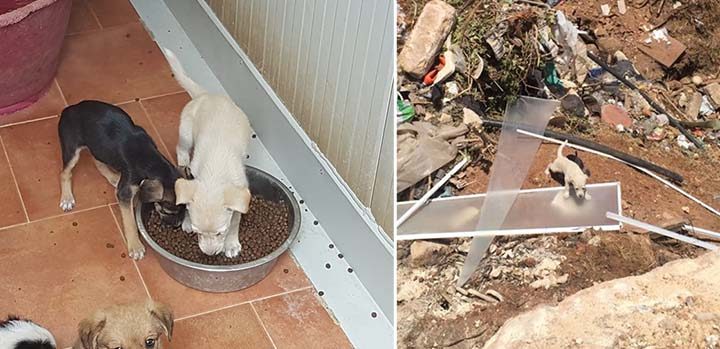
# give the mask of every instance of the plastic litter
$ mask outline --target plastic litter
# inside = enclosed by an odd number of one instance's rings
[[[485,63],[483,59],[482,58],[478,56],[479,62],[478,60],[478,64],[471,75],[473,79],[477,80],[478,79],[479,79],[483,72]]]
[[[437,73],[432,84],[438,84],[444,81],[454,73],[456,72],[463,73],[465,70],[465,57],[463,52],[458,45],[450,45],[450,48],[443,53],[444,59],[444,65]]]
[[[627,10],[625,0],[618,0],[617,2],[618,8],[618,12],[622,15],[626,14]]]
[[[686,149],[694,148],[694,143],[693,145],[691,141],[690,143],[684,135],[678,135],[677,139],[676,140],[677,144],[682,148],[688,150]]]
[[[567,68],[574,77],[577,84],[582,84],[585,80],[589,71],[594,65],[589,60],[587,56],[587,47],[578,37],[579,32],[576,26],[566,18],[562,11],[556,11],[556,23],[554,29],[554,34],[556,39],[565,49],[562,54],[556,57],[556,62],[560,65]],[[564,72],[561,76],[566,77]]]
[[[468,132],[466,125],[455,127],[449,125],[435,126],[427,122],[416,121],[411,123],[404,123],[397,126],[397,192],[403,191],[454,159],[457,154],[457,148],[447,141]]]
[[[498,24],[494,29],[494,31],[490,33],[486,39],[486,43],[490,46],[496,59],[500,60],[504,56],[505,50],[505,35],[508,29],[508,21],[503,21]]]
[[[408,101],[404,100],[398,92],[396,102],[397,106],[397,110],[396,119],[397,123],[405,122],[410,120],[415,116],[415,111],[413,105]]]
[[[702,101],[700,105],[700,112],[699,110],[700,115],[705,116],[706,116],[715,112],[714,108],[710,102],[708,96],[702,96]]]
[[[550,86],[559,85],[561,84],[560,78],[559,76],[554,62],[549,61],[545,64],[544,68],[545,84]]]
[[[611,7],[607,4],[603,4],[602,6],[601,4],[601,12],[603,16],[610,16]]]

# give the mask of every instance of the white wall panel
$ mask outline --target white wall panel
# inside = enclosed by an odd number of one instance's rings
[[[318,145],[361,201],[370,208],[378,222],[386,232],[392,232],[394,191],[393,160],[393,112],[394,20],[392,0],[206,0],[306,132]]]

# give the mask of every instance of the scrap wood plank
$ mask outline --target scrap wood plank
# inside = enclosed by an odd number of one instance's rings
[[[641,40],[638,46],[639,50],[646,54],[666,67],[671,67],[684,52],[686,50],[686,46],[681,42],[667,34],[664,38],[667,40],[659,40],[653,39],[651,33],[647,37]]]

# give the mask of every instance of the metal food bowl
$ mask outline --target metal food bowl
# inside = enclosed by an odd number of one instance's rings
[[[290,233],[287,240],[278,248],[268,255],[257,260],[246,263],[234,265],[206,265],[186,260],[172,254],[157,244],[150,236],[144,226],[144,220],[153,208],[151,204],[139,205],[136,211],[136,218],[139,231],[145,241],[157,254],[161,266],[166,273],[182,284],[195,289],[211,292],[228,292],[240,290],[253,285],[265,278],[275,264],[277,260],[290,246],[295,239],[299,231],[301,222],[299,206],[289,189],[277,179],[265,172],[254,167],[246,166],[246,172],[252,195],[257,196],[269,201],[282,202],[288,207],[289,213],[288,217],[289,221]]]

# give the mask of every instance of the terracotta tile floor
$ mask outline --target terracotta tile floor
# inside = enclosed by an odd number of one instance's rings
[[[74,0],[73,12],[57,78],[43,98],[30,108],[13,114],[0,116],[0,278],[0,309],[31,318],[48,327],[55,335],[60,348],[69,347],[74,342],[77,323],[96,308],[115,303],[144,300],[148,297],[170,304],[176,314],[175,335],[168,348],[228,347],[269,348],[347,348],[351,346],[344,334],[325,309],[308,279],[289,253],[284,255],[267,278],[255,286],[239,292],[220,294],[205,293],[184,287],[165,275],[152,252],[138,263],[128,259],[118,222],[119,214],[113,189],[97,171],[89,155],[84,153],[74,172],[73,183],[78,206],[73,212],[64,213],[58,208],[60,156],[57,134],[58,115],[65,106],[86,99],[96,99],[115,103],[126,111],[154,138],[161,150],[174,161],[179,113],[189,97],[175,82],[159,49],[142,27],[135,11],[127,0]]]

